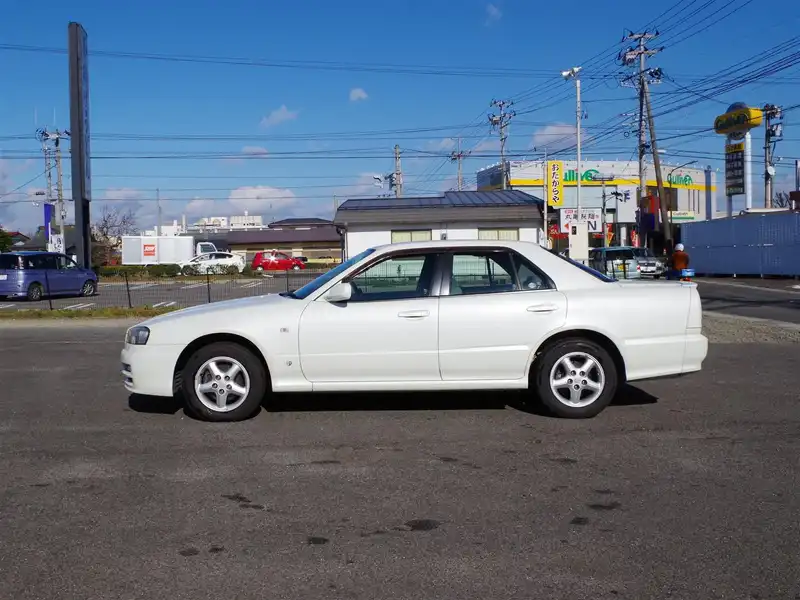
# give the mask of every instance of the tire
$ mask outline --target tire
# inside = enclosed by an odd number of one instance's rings
[[[254,270],[260,273],[264,271],[264,270],[263,266],[259,266]]]
[[[189,359],[182,373],[182,387],[187,407],[192,414],[201,420],[216,422],[229,422],[246,420],[254,416],[259,410],[267,389],[267,375],[261,361],[249,350],[238,344],[230,342],[216,342],[200,348]],[[215,384],[220,389],[220,384],[228,386],[234,385],[247,390],[242,398],[229,388],[222,391],[228,395],[223,396],[210,387]],[[241,370],[230,383],[225,384],[225,373],[236,364]],[[219,380],[213,380],[209,364],[213,360],[221,372]],[[209,391],[201,395],[196,387],[197,383],[209,385]],[[221,398],[226,407],[222,409],[217,408],[216,398]]]
[[[301,267],[298,265],[296,264],[292,266],[292,270],[297,271],[298,269],[299,271]]]
[[[27,298],[29,301],[36,302],[42,300],[43,296],[43,289],[40,283],[34,283],[29,286],[27,293]]]
[[[583,338],[573,338],[558,341],[544,349],[534,362],[531,383],[541,402],[556,416],[564,418],[592,418],[604,410],[615,396],[619,383],[619,375],[616,365],[608,352],[599,344]],[[576,397],[570,400],[573,385],[581,386],[579,401]],[[563,387],[554,389],[551,385],[551,379],[564,382]],[[587,359],[591,359],[594,363],[586,373],[580,367],[587,363]],[[569,359],[576,368],[571,372],[566,369],[565,359]],[[594,382],[599,389],[584,385],[583,382]]]
[[[94,296],[97,292],[97,287],[95,282],[91,280],[87,280],[83,285],[81,289],[81,296],[86,297]]]

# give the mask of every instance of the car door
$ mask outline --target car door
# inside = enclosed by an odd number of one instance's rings
[[[58,276],[60,283],[60,293],[67,294],[75,294],[79,293],[86,279],[86,275],[78,266],[74,261],[65,255],[53,255],[56,261]]]
[[[32,262],[34,267],[38,272],[37,274],[44,285],[45,293],[55,295],[67,293],[67,282],[64,277],[63,270],[59,268],[60,266],[57,255],[49,254],[42,254],[33,257]]]
[[[346,280],[353,284],[353,296],[347,303],[332,303],[320,298],[309,303],[302,314],[299,329],[299,343],[302,371],[308,380],[324,389],[326,384],[382,382],[389,383],[440,381],[438,358],[438,299],[433,287],[436,279],[437,258],[435,254],[400,254],[381,258]]]
[[[549,277],[524,257],[508,249],[480,249],[453,252],[443,267],[444,272],[439,307],[439,364],[442,377],[444,381],[475,380],[517,380],[525,377],[533,351],[544,337],[565,322],[567,306],[566,296],[557,290]]]

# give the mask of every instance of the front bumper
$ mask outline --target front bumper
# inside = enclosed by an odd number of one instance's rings
[[[126,343],[121,353],[122,373],[126,390],[135,394],[168,397],[172,397],[174,393],[175,367],[183,347],[174,345],[131,345]]]

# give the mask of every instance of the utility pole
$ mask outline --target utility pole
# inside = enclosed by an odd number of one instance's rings
[[[394,183],[395,197],[398,198],[402,197],[403,193],[403,180],[401,162],[401,153],[399,145],[395,145],[394,148],[395,168],[394,173]]]
[[[63,226],[66,220],[66,212],[63,194],[63,177],[60,141],[62,137],[68,137],[70,133],[56,130],[55,135],[55,157],[57,176],[57,184],[56,188],[58,209],[58,216],[60,220],[60,233],[64,234]]]
[[[651,106],[648,82],[645,78],[644,85],[645,102],[650,133],[650,145],[653,156],[654,167],[656,174],[660,211],[664,241],[670,255],[672,251],[672,234],[667,207],[660,161],[660,157],[658,152],[657,141],[654,119]]]
[[[488,118],[491,128],[498,131],[500,139],[500,158],[502,178],[502,189],[506,191],[508,176],[505,157],[505,146],[508,135],[507,132],[508,125],[512,118],[517,114],[513,111],[506,111],[506,108],[514,105],[513,101],[497,100],[493,99],[489,106],[498,108],[498,114],[489,113]]]
[[[156,191],[157,213],[156,235],[157,237],[161,235],[161,231],[162,213],[160,199],[160,191],[157,187]]]
[[[637,197],[637,205],[640,216],[644,207],[644,199],[647,195],[646,172],[646,153],[647,149],[646,134],[645,108],[646,58],[660,52],[663,48],[651,50],[646,47],[647,41],[654,39],[658,36],[658,32],[652,33],[646,32],[640,33],[631,33],[623,38],[623,41],[636,42],[625,51],[620,53],[619,58],[624,66],[637,66],[639,71],[635,75],[627,77],[622,82],[622,86],[634,87],[638,89],[639,108],[638,117],[638,155],[639,183]],[[639,224],[639,234],[641,237],[641,218]]]
[[[36,131],[36,138],[41,142],[45,160],[45,170],[47,185],[46,200],[48,204],[53,204],[53,190],[52,171],[54,166],[52,161],[55,157],[55,168],[57,173],[56,186],[56,220],[57,234],[63,237],[64,233],[64,225],[66,218],[66,213],[63,196],[63,179],[60,140],[69,137],[69,132],[56,130],[50,133],[45,127]],[[48,145],[53,142],[53,149]]]
[[[457,150],[451,153],[450,160],[452,162],[457,162],[457,190],[462,192],[463,186],[463,182],[462,163],[463,159],[470,155],[471,151],[462,151],[461,146],[461,138],[458,138],[457,143]]]
[[[765,208],[772,208],[773,194],[773,182],[775,171],[773,161],[774,143],[782,138],[782,123],[772,123],[772,119],[780,119],[782,115],[781,108],[771,104],[766,104],[763,109],[765,121],[765,142],[764,146],[765,158],[765,170],[764,174],[765,182]]]

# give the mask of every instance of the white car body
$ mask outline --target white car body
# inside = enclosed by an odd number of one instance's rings
[[[228,267],[236,267],[240,273],[244,270],[245,264],[244,258],[239,255],[225,252],[216,251],[198,255],[188,261],[179,263],[179,268],[192,267],[202,274],[209,273],[221,272]]]
[[[189,308],[153,318],[138,325],[150,331],[145,345],[125,344],[121,357],[126,388],[133,393],[158,396],[173,396],[186,355],[206,342],[222,339],[241,343],[263,359],[272,392],[520,389],[529,387],[529,372],[539,350],[550,340],[566,336],[586,336],[612,344],[620,363],[620,381],[633,381],[700,371],[709,344],[702,334],[702,308],[695,284],[682,282],[610,282],[534,244],[525,242],[469,241],[397,243],[380,247],[356,264],[344,264],[308,285],[318,287],[303,300],[277,294],[225,301]],[[455,266],[449,284],[430,296],[384,300],[340,302],[328,301],[332,289],[364,268],[389,257],[392,270],[405,254],[458,252],[509,252],[513,266],[526,259],[549,279],[550,289],[529,289],[449,296],[461,284],[455,283]]]

